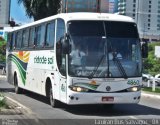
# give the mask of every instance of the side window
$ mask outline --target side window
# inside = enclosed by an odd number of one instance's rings
[[[34,27],[30,29],[29,38],[29,48],[33,48],[35,44],[35,28]]]
[[[43,23],[42,25],[37,27],[36,41],[36,46],[39,48],[44,47],[45,39],[45,26]]]
[[[16,40],[16,32],[13,32],[12,45],[11,44],[13,50],[14,48],[15,50]]]
[[[60,39],[60,38],[64,36],[65,32],[65,24],[63,20],[61,19],[57,19],[57,23],[56,36],[56,41],[57,43]]]
[[[55,33],[55,21],[52,21],[54,22],[49,22],[51,23],[47,24],[46,37],[46,45],[44,46],[49,47],[54,47]]]
[[[22,38],[23,40],[22,44],[22,48],[27,48],[28,46],[29,33],[29,29],[24,29],[26,30],[23,30]]]
[[[10,50],[11,50],[12,46],[11,48],[12,45],[11,40],[12,33],[8,33],[7,38],[7,49]]]
[[[15,45],[16,49],[20,49],[21,48],[22,38],[22,32],[20,31],[18,31],[16,37],[17,35],[16,43],[16,47]]]
[[[60,39],[63,37],[64,37],[65,31],[65,24],[63,20],[61,19],[57,19],[56,35],[56,51],[57,65],[60,72],[64,77],[66,74],[66,55],[62,53],[62,48]]]
[[[9,51],[12,50],[12,45],[13,33],[8,33],[7,46],[7,48]]]

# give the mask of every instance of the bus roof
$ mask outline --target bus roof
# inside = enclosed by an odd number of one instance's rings
[[[65,20],[65,22],[73,20],[96,20],[111,21],[115,21],[130,22],[134,22],[134,21],[131,17],[120,15],[115,14],[101,13],[96,13],[80,12],[76,12],[74,13],[63,13],[59,14],[49,17],[33,22],[19,27],[13,29],[12,31],[14,31],[25,28],[31,26],[37,25],[44,22],[50,21],[57,18],[61,18]]]

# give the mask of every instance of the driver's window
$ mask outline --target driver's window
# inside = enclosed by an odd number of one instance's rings
[[[59,70],[61,74],[65,76],[66,74],[66,55],[62,53],[62,49],[61,38],[63,38],[65,33],[65,24],[63,20],[61,19],[57,19],[56,35],[56,53],[57,65]]]

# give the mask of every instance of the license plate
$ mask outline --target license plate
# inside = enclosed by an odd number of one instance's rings
[[[114,97],[102,97],[102,102],[107,102],[105,101],[113,102],[114,101]]]

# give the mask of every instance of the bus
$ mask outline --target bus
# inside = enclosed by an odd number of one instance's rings
[[[21,93],[23,89],[46,96],[50,101],[51,106],[54,107],[58,106],[60,102],[70,105],[89,104],[100,104],[109,105],[125,103],[139,103],[141,95],[142,71],[142,59],[146,54],[144,45],[142,48],[136,24],[132,18],[120,15],[100,13],[62,13],[38,21],[18,27],[8,33],[7,62],[7,79],[9,83],[15,85],[15,93]],[[75,54],[78,48],[82,50],[78,57],[72,57],[79,54]],[[120,56],[115,56],[119,53]]]

